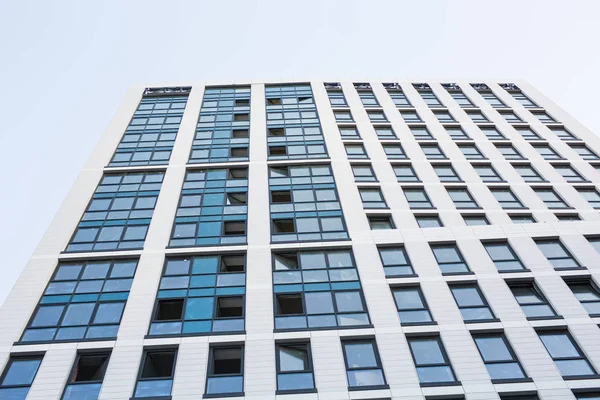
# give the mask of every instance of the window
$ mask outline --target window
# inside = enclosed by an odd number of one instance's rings
[[[461,273],[470,273],[470,270],[467,264],[458,248],[455,244],[449,244],[447,245],[431,245],[432,250],[441,271],[443,275]]]
[[[555,239],[556,240],[544,240],[536,241],[537,246],[556,270],[567,269],[581,268],[581,266],[561,242]]]
[[[497,108],[505,108],[507,107],[505,103],[500,100],[492,91],[479,91],[480,94],[492,107]]]
[[[0,382],[0,398],[13,400],[25,400],[42,361],[43,355],[38,356],[11,356],[6,366]]]
[[[434,114],[440,123],[455,122],[457,122],[449,111],[434,111]]]
[[[246,244],[246,235],[248,176],[248,167],[188,170],[185,177],[169,245],[173,247],[182,247],[239,244]]]
[[[393,165],[394,172],[399,182],[418,182],[420,181],[413,167],[409,164],[402,165]]]
[[[529,319],[539,319],[552,318],[556,316],[556,313],[546,298],[533,282],[526,282],[520,283],[516,282],[514,283],[508,283],[510,289],[525,315]]]
[[[509,215],[513,223],[517,224],[530,223],[535,223],[536,221],[534,217],[530,214],[512,214],[514,215]]]
[[[367,216],[371,230],[381,230],[394,229],[395,227],[391,217],[389,216]]]
[[[352,115],[350,111],[341,111],[337,110],[339,111],[334,111],[334,115],[336,122],[350,122],[354,121]]]
[[[534,190],[549,209],[554,209],[567,208],[571,207],[551,188],[534,188]]]
[[[504,180],[491,165],[473,165],[473,167],[484,183],[485,182],[503,182]]]
[[[241,345],[236,345],[222,346],[210,346],[208,365],[206,389],[205,394],[217,396],[217,395],[230,396],[243,395],[244,379],[244,347]]]
[[[564,127],[562,126],[560,127],[550,127],[550,130],[554,132],[554,134],[562,140],[580,140],[579,138],[574,135]]]
[[[414,126],[410,127],[411,132],[416,140],[432,140],[434,139],[427,128],[423,126],[424,127],[417,127]]]
[[[334,107],[343,107],[347,106],[347,103],[344,95],[342,90],[328,90],[327,92],[331,106]]]
[[[425,155],[427,159],[445,159],[447,158],[441,149],[438,145],[421,145],[421,148]]]
[[[312,361],[310,347],[310,343],[289,343],[285,342],[276,344],[277,364],[277,393],[280,394],[298,392],[314,391],[315,389]]]
[[[399,317],[402,325],[412,325],[432,323],[433,319],[429,310],[424,296],[419,286],[409,286],[407,287],[400,287],[392,288],[392,292],[397,308]]]
[[[505,136],[495,127],[480,127],[480,129],[485,135],[489,140],[507,140]]]
[[[503,381],[512,381],[527,378],[526,374],[513,350],[504,334],[500,333],[495,333],[491,334],[481,334],[473,335],[474,340],[491,378],[493,383],[499,383]]]
[[[513,160],[524,159],[524,157],[511,145],[498,145],[496,146],[499,152],[503,155],[505,159],[509,160]]]
[[[371,122],[375,123],[380,122],[387,122],[387,119],[383,111],[368,111],[367,113]]]
[[[361,138],[357,128],[353,126],[339,126],[340,137],[344,140],[360,139]]]
[[[416,111],[400,111],[401,116],[402,116],[406,123],[407,122],[422,122],[422,121],[420,117]]]
[[[591,206],[596,209],[600,209],[600,193],[594,188],[576,188],[577,190],[584,199],[587,200],[590,205]]]
[[[443,227],[443,225],[440,219],[437,215],[424,215],[420,216],[415,216],[417,222],[420,228],[422,228]]]
[[[352,171],[356,182],[376,182],[377,179],[373,170],[370,164],[355,164],[351,165]]]
[[[472,144],[462,144],[458,146],[461,151],[467,160],[468,159],[484,159],[486,158],[477,147],[476,145]]]
[[[204,94],[204,98],[197,125],[189,161],[191,163],[202,163],[248,161],[250,119],[250,87],[230,87],[206,87]],[[269,136],[276,135],[284,136],[284,129],[268,129]]]
[[[373,92],[371,91],[361,90],[359,91],[358,92],[359,96],[364,107],[375,107],[379,106],[379,104]]]
[[[588,240],[590,243],[599,254],[600,254],[600,237],[590,237],[592,238],[588,238]]]
[[[411,209],[430,209],[434,208],[424,188],[403,188],[404,194]]]
[[[21,338],[21,342],[69,341],[87,339],[112,339],[116,338],[121,318],[137,266],[137,259],[121,259],[117,260],[106,260],[83,262],[60,262]]]
[[[464,285],[454,285],[450,286],[451,291],[464,320],[465,323],[474,322],[486,322],[495,320],[495,316],[482,293],[478,286],[475,284],[466,284]]]
[[[500,111],[500,113],[508,123],[520,123],[524,121],[514,112],[512,111]]]
[[[397,137],[392,127],[386,126],[376,126],[374,129],[379,139],[385,140],[388,139],[388,140],[393,139],[397,139]]]
[[[600,315],[600,292],[598,288],[591,278],[586,278],[588,279],[573,281],[567,281],[567,284],[575,296],[590,315],[593,317]]]
[[[434,170],[438,176],[441,182],[461,182],[462,180],[458,175],[454,169],[450,164],[444,165],[439,164],[433,166]]]
[[[394,247],[381,247],[378,249],[386,277],[414,276],[415,274],[408,256],[403,246],[396,246]]]
[[[420,89],[419,93],[427,105],[431,108],[435,108],[444,107],[443,105],[436,96],[433,92],[433,91],[429,90],[421,91]]]
[[[515,127],[515,129],[524,139],[529,141],[532,140],[542,140],[542,138],[534,131],[530,128],[530,127],[527,126],[523,127]]]
[[[472,196],[466,188],[456,188],[452,189],[448,188],[446,189],[454,204],[457,209],[476,208],[480,208],[476,202]]]
[[[543,182],[547,181],[537,172],[537,170],[530,165],[513,165],[514,169],[521,175],[525,182]]]
[[[364,326],[370,325],[369,319],[354,258],[350,249],[335,250],[308,251],[277,253],[273,255],[274,268],[273,273],[275,313],[275,330],[291,330],[319,328],[337,329],[337,327]]]
[[[543,144],[545,145],[535,145],[533,146],[542,157],[547,160],[553,160],[562,159],[563,157],[559,154],[549,145]]]
[[[133,398],[143,398],[170,397],[172,388],[177,353],[177,349],[168,349],[154,350],[148,349],[143,352],[139,375]]]
[[[401,145],[399,144],[384,144],[383,147],[385,153],[389,159],[406,159],[407,157]]]
[[[577,214],[555,214],[555,217],[560,221],[580,221],[581,219],[579,215]]]
[[[402,108],[412,107],[412,105],[404,93],[397,84],[392,84],[395,88],[385,87],[392,100],[397,107]]]
[[[585,160],[596,160],[600,159],[600,157],[586,146],[585,144],[579,145],[571,144],[570,146],[579,156]]]
[[[359,191],[364,208],[372,209],[377,208],[387,208],[387,205],[380,189],[376,188],[359,188]]]
[[[583,377],[597,374],[577,344],[568,331],[540,331],[538,334],[547,351],[554,361],[561,374],[564,378],[577,377]]]
[[[537,108],[538,106],[523,93],[519,90],[518,89],[516,90],[510,90],[507,92],[524,107],[529,108]]]
[[[344,352],[344,358],[346,367],[348,383],[350,389],[355,388],[368,389],[383,388],[387,387],[375,340],[371,339],[365,340],[342,340],[342,345]]]
[[[520,201],[512,192],[510,188],[492,188],[490,190],[502,208],[507,209],[515,209],[526,208]]]
[[[467,110],[467,114],[471,119],[474,123],[487,122],[489,122],[489,119],[480,111],[473,110],[469,110],[468,112]]]
[[[205,334],[213,332],[242,332],[245,326],[244,321],[245,286],[246,282],[245,265],[245,254],[225,253],[218,255],[201,255],[190,257],[178,257],[168,258],[161,279],[155,309],[150,326],[150,336],[190,334]]]
[[[103,380],[109,361],[110,353],[85,353],[77,355],[74,368],[68,381],[63,395],[62,400],[97,399],[100,391]]]
[[[440,337],[436,336],[434,337],[412,338],[408,337],[408,342],[415,365],[421,386],[448,384],[456,382],[456,378],[451,366]]]
[[[276,242],[315,241],[347,239],[348,235],[346,231],[340,204],[333,175],[329,165],[295,165],[286,166],[269,166],[269,187],[271,192],[291,192],[291,196],[287,196],[283,199],[289,202],[281,203],[271,202],[270,208],[272,224],[271,241]]]
[[[483,244],[490,258],[494,263],[499,272],[507,272],[524,271],[525,267],[524,266],[508,242],[489,242]]]
[[[568,182],[586,182],[586,179],[576,170],[572,166],[567,164],[568,165],[554,165],[555,170]]]
[[[144,96],[138,106],[109,164],[114,167],[123,166],[161,165],[167,164],[169,160],[187,101],[187,94],[181,95],[170,96]]]
[[[489,222],[485,215],[463,215],[463,218],[466,225],[469,226],[489,225]]]
[[[366,159],[369,157],[368,156],[364,147],[362,144],[346,144],[344,145],[345,147],[346,153],[349,159]]]
[[[556,119],[555,119],[546,112],[544,111],[532,111],[532,114],[537,117],[539,121],[545,124],[553,123],[557,123]]]
[[[146,172],[148,173],[112,174],[105,174],[99,184],[78,226],[67,247],[66,252],[76,252],[110,250],[139,249],[143,247],[146,234],[161,186],[163,178],[163,172]]]
[[[461,108],[468,108],[475,107],[475,106],[470,100],[463,92],[459,91],[452,91],[448,93],[451,95],[451,96],[458,104]]]
[[[600,398],[600,392],[590,392],[584,391],[586,392],[579,393],[575,393],[575,395],[577,400],[586,400],[584,399],[591,400],[599,400]]]
[[[445,126],[446,131],[450,137],[454,140],[469,140],[470,138],[464,131],[461,127],[449,126]]]

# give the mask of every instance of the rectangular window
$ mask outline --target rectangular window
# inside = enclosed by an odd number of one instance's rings
[[[443,384],[451,384],[457,382],[456,378],[445,350],[440,337],[436,336],[434,337],[424,337],[420,338],[414,337],[409,337],[408,342],[415,365],[421,386],[435,386]]]
[[[110,357],[110,352],[94,352],[92,353],[86,353],[78,354],[76,358],[74,367],[68,381],[63,395],[62,400],[94,399],[98,398]]]
[[[465,323],[474,322],[487,322],[495,320],[495,316],[477,284],[463,284],[459,285],[451,285],[450,287],[451,291]]]
[[[494,126],[490,127],[487,127],[483,126],[485,127],[480,127],[480,129],[489,140],[507,140],[505,136],[495,127]]]
[[[524,107],[529,108],[535,108],[539,107],[538,105],[531,100],[523,93],[519,90],[518,89],[516,90],[510,90],[507,92]]]
[[[246,244],[246,226],[248,207],[247,200],[248,184],[248,167],[243,167],[229,168],[188,170],[185,177],[169,245],[173,247],[185,247],[242,244]]]
[[[207,87],[204,94],[204,98],[197,125],[189,161],[191,163],[203,163],[224,162],[247,161],[249,156],[250,103],[250,87],[239,86],[235,87],[226,86],[224,87]],[[268,136],[284,136],[284,129],[268,129]]]
[[[530,214],[512,214],[514,215],[509,215],[513,223],[517,224],[530,223],[535,223],[536,221],[534,217]]]
[[[486,157],[481,152],[475,144],[462,144],[458,146],[461,151],[467,160],[468,159],[485,159]]]
[[[414,276],[415,274],[410,261],[405,249],[403,246],[396,246],[392,247],[380,247],[378,250],[383,266],[385,274],[387,278],[407,276]]]
[[[421,127],[419,126],[411,126],[413,127],[409,127],[411,131],[411,132],[416,140],[432,140],[434,139],[430,132],[429,131],[425,126]]]
[[[515,123],[522,123],[523,121],[514,111],[510,111],[509,110],[505,111],[500,111],[500,113],[508,123],[514,124]]]
[[[391,217],[390,216],[370,215],[372,216],[367,216],[368,220],[371,230],[381,230],[394,229],[395,226]]]
[[[397,308],[400,321],[402,325],[411,325],[428,324],[433,322],[433,320],[426,301],[421,289],[417,286],[408,286],[406,287],[392,287],[392,292]]]
[[[467,226],[472,226],[489,225],[489,222],[485,215],[463,215],[463,217],[464,221]]]
[[[551,188],[534,188],[534,190],[540,198],[546,205],[550,209],[554,209],[569,208],[570,206]]]
[[[581,266],[562,243],[557,239],[552,240],[540,240],[536,241],[537,246],[554,268],[558,270],[565,269],[571,269],[582,268]]]
[[[444,106],[439,100],[435,94],[430,90],[418,90],[419,93],[427,105],[431,108],[437,108],[444,107]]]
[[[592,376],[596,375],[596,372],[581,350],[576,342],[568,331],[562,330],[557,331],[541,331],[537,334],[555,363],[563,378],[570,378]]]
[[[600,291],[597,286],[591,278],[585,278],[583,279],[579,279],[566,282],[569,287],[575,296],[590,315],[592,317],[600,316]]]
[[[434,170],[438,176],[441,182],[461,182],[462,180],[459,176],[454,169],[451,164],[439,164],[433,166]]]
[[[507,107],[505,103],[500,100],[492,91],[479,91],[480,94],[492,107],[497,108],[505,108]]]
[[[461,91],[448,91],[451,96],[458,104],[461,108],[471,108],[475,107],[475,106],[467,96]]]
[[[510,188],[491,188],[490,190],[493,195],[503,209],[521,209],[526,208],[518,198],[513,193]]]
[[[454,204],[457,209],[475,208],[479,208],[479,206],[470,193],[467,188],[457,188],[449,189],[451,188],[446,188],[447,191]]]
[[[517,164],[519,165],[513,165],[514,168],[524,180],[526,182],[543,182],[547,181],[537,172],[537,170],[530,165],[523,165]]]
[[[447,157],[446,156],[438,145],[421,145],[421,148],[425,155],[427,159],[447,159]]]
[[[278,253],[273,254],[273,271],[275,318],[275,330],[296,330],[317,328],[334,329],[352,326],[369,326],[370,322],[356,266],[350,249],[336,250],[308,251]]]
[[[556,317],[557,315],[553,308],[534,282],[516,282],[512,283],[507,283],[516,300],[520,306],[527,319],[543,319]]]
[[[499,152],[503,155],[505,159],[510,160],[515,160],[524,159],[524,157],[511,145],[498,145],[496,146]]]
[[[354,120],[350,111],[341,111],[337,110],[339,111],[334,111],[334,115],[336,122],[353,122]]]
[[[369,90],[359,90],[358,93],[361,101],[364,107],[377,107],[380,105],[379,104],[373,92]]]
[[[377,179],[373,170],[370,164],[353,164],[351,166],[354,177],[356,182],[377,182]]]
[[[461,127],[451,126],[445,126],[446,131],[450,137],[454,140],[469,140],[470,138],[464,131]]]
[[[568,182],[586,182],[587,180],[576,170],[572,166],[567,164],[568,165],[554,165],[555,170]]]
[[[534,140],[542,140],[542,138],[534,131],[529,127],[527,126],[523,126],[525,127],[514,127],[515,129],[524,139],[529,141]]]
[[[388,159],[406,159],[407,157],[402,146],[399,144],[384,144],[383,147],[384,151],[387,156]]]
[[[404,121],[408,123],[413,122],[422,122],[422,120],[419,115],[416,111],[400,111],[401,116],[403,117]]]
[[[490,122],[483,112],[476,110],[469,110],[465,112],[467,113],[467,114],[471,119],[474,123],[485,123]]]
[[[555,217],[560,221],[580,221],[581,219],[579,215],[577,214],[555,214]]]
[[[170,398],[171,394],[176,363],[177,349],[162,349],[158,350],[148,349],[143,353],[137,382],[133,398],[158,398],[165,397]]]
[[[576,189],[579,193],[590,205],[591,206],[596,209],[600,209],[600,193],[594,188],[576,188]]]
[[[0,382],[0,398],[10,400],[22,400],[26,399],[29,390],[35,378],[44,355],[34,356],[21,356],[11,355],[6,366]]]
[[[111,250],[139,249],[143,247],[146,235],[162,183],[164,172],[148,172],[147,173],[113,174],[105,174],[97,187],[93,196],[78,226],[67,247],[66,252],[77,252]]]
[[[347,103],[344,95],[342,90],[327,90],[328,97],[331,105],[333,107],[346,107]]]
[[[376,126],[374,128],[378,138],[382,140],[393,140],[397,139],[397,137],[392,127],[386,126]]]
[[[532,114],[541,122],[545,124],[557,123],[559,122],[545,111],[532,111]]]
[[[525,267],[508,242],[492,242],[484,243],[484,246],[490,258],[494,263],[499,272],[518,272],[525,271]]]
[[[584,391],[586,392],[579,393],[575,393],[576,399],[579,400],[600,400],[600,392],[590,392]]]
[[[358,129],[354,126],[339,126],[340,137],[344,140],[361,139]]]
[[[550,130],[553,131],[556,136],[562,140],[580,140],[579,138],[574,135],[563,126],[559,126],[561,127],[550,127]]]
[[[160,283],[156,304],[150,326],[149,336],[190,334],[207,334],[213,332],[242,332],[245,326],[244,321],[245,286],[246,282],[245,265],[245,254],[224,253],[220,255],[201,255],[183,258],[177,257],[167,259]]]
[[[435,215],[420,215],[422,216],[417,215],[415,218],[420,228],[424,228],[443,227],[442,221],[440,220],[439,216]]]
[[[451,274],[462,274],[471,272],[468,266],[456,244],[447,244],[442,245],[430,245],[443,276],[444,275]]]
[[[578,145],[574,144],[570,144],[570,146],[582,159],[587,160],[599,160],[600,158],[596,153],[591,150],[585,145],[584,144]]]
[[[376,188],[359,188],[359,191],[363,205],[363,207],[369,209],[388,208],[382,193],[380,189]]]
[[[69,262],[60,262],[57,267],[22,337],[21,342],[74,341],[85,339],[115,339],[137,266],[137,259],[119,259],[109,260]]]
[[[417,175],[413,167],[409,164],[404,164],[402,165],[392,165],[396,176],[399,182],[419,182],[420,180]]]
[[[600,237],[590,237],[592,238],[588,238],[588,240],[590,243],[599,254],[600,254]]]
[[[244,386],[244,347],[241,345],[215,345],[210,347],[208,364],[206,388],[205,393],[214,397],[221,396],[243,396]]]
[[[540,155],[546,160],[553,160],[562,159],[563,157],[553,149],[550,145],[545,144],[543,145],[535,145],[533,146]]]
[[[412,105],[404,93],[397,84],[392,84],[395,88],[387,87],[386,88],[387,91],[395,105],[399,108],[408,108],[412,107]]]
[[[374,339],[366,339],[364,340],[342,340],[342,346],[343,348],[349,389],[357,388],[364,389],[377,389],[386,388],[387,386],[383,370],[376,343]]]
[[[434,207],[427,194],[424,188],[404,188],[403,190],[407,201],[411,209],[430,209],[434,208]]]
[[[298,393],[315,392],[315,387],[311,351],[309,343],[293,343],[283,342],[276,344],[277,366],[277,394]]]
[[[474,334],[473,338],[490,376],[493,383],[502,383],[502,382],[526,379],[527,376],[516,355],[504,334],[500,333],[494,333],[490,334]]]
[[[452,115],[449,111],[434,111],[434,114],[440,123],[456,122],[455,118]]]
[[[484,183],[485,182],[503,182],[503,179],[491,165],[485,165],[477,164],[472,166],[473,167]]]
[[[368,159],[368,156],[364,147],[362,144],[345,144],[344,146],[346,151],[347,157],[350,159]]]
[[[369,118],[372,123],[386,122],[388,121],[383,111],[368,111],[367,113]]]

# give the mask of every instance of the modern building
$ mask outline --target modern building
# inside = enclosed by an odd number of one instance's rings
[[[0,311],[0,400],[37,399],[93,400],[233,398],[303,400],[373,399],[415,400],[430,399],[542,399],[600,399],[600,191],[600,139],[525,82],[312,82],[210,83],[192,86],[131,89]]]

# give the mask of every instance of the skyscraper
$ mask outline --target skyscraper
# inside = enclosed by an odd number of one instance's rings
[[[204,398],[293,399],[468,399],[600,399],[600,234],[600,139],[525,82],[327,82],[315,81],[225,84],[131,89],[0,311],[0,399],[161,399],[188,400]]]

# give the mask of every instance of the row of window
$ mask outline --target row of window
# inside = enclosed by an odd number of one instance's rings
[[[235,343],[210,345],[205,390],[205,397],[243,396],[244,392],[244,344]],[[277,394],[305,393],[316,392],[310,341],[286,341],[275,344]],[[388,388],[385,375],[375,339],[359,337],[341,340],[349,390],[371,390]],[[444,346],[442,339],[439,335],[419,336],[408,335],[407,340],[421,387],[453,385],[460,385]],[[470,333],[493,383],[510,383],[531,381],[506,336],[502,331],[483,333]],[[153,348],[149,347],[144,350],[132,399],[151,398],[170,398],[175,374],[178,348],[174,347]],[[564,379],[575,379],[598,378],[596,371],[570,333],[566,329],[537,331],[539,337]],[[97,399],[110,360],[110,350],[83,351],[77,355],[73,369],[63,393],[62,400]],[[10,399],[25,399],[43,359],[42,355],[11,356],[0,381],[0,397]]]

